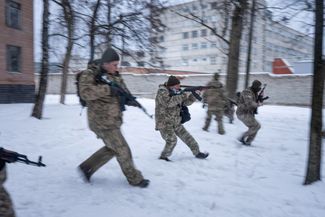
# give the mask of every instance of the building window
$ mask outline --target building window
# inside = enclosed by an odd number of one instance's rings
[[[7,71],[12,72],[21,72],[21,47],[11,45],[7,45],[6,48],[7,66]]]
[[[184,66],[188,66],[189,64],[188,59],[182,59],[182,65]]]
[[[193,32],[192,30],[192,38],[197,38],[198,37],[198,33],[195,29]]]
[[[142,61],[138,61],[137,63],[138,67],[144,67],[145,65],[146,64]]]
[[[185,51],[189,50],[188,44],[183,44],[182,46],[182,50]]]
[[[202,29],[201,32],[201,37],[203,37],[207,36],[207,30],[206,29]]]
[[[196,43],[192,43],[192,49],[194,50],[198,49],[198,44]]]
[[[7,0],[6,3],[6,25],[13,28],[20,29],[21,27],[21,6],[20,4],[10,0]]]
[[[211,42],[210,47],[213,48],[217,48],[217,43],[215,42]]]
[[[211,5],[211,9],[217,9],[218,7],[217,2],[212,2]]]
[[[183,32],[183,39],[188,39],[189,37],[189,36],[188,32]]]
[[[207,43],[205,42],[201,42],[201,49],[206,49],[207,47]]]
[[[160,36],[159,38],[160,42],[164,42],[164,36]]]
[[[211,56],[213,57],[210,57],[210,64],[212,65],[216,65],[217,63],[217,58],[215,56]]]

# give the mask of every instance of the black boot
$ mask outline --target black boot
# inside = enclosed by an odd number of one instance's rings
[[[145,179],[141,180],[138,184],[132,185],[134,186],[142,188],[145,188],[149,185],[150,181],[151,180]]]
[[[207,153],[199,152],[195,157],[199,159],[204,159],[208,157],[209,155],[209,153]]]
[[[164,157],[160,156],[159,158],[160,160],[164,160],[168,162],[172,162],[171,161],[168,157]]]
[[[82,178],[85,182],[90,183],[91,173],[90,174],[90,169],[86,169],[86,168],[80,165],[78,168],[79,173],[81,174]]]

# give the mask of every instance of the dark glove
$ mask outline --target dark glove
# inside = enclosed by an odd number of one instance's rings
[[[204,103],[202,104],[202,108],[204,108],[208,105],[205,103]]]

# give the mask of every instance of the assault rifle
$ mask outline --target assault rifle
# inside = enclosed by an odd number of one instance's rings
[[[26,155],[19,154],[19,153],[8,150],[5,149],[1,147],[0,150],[0,159],[6,162],[6,163],[10,163],[19,162],[24,163],[28,165],[31,165],[41,167],[45,167],[46,165],[42,163],[42,156],[39,156],[38,162],[30,161],[27,157]]]
[[[266,100],[269,99],[269,96],[265,96],[264,98],[264,91],[267,85],[268,84],[263,84],[263,86],[258,95],[257,96],[256,102],[258,103],[262,103]],[[258,114],[257,109],[257,107],[254,111],[254,114]]]
[[[125,90],[119,85],[115,82],[111,81],[112,80],[107,79],[107,77],[103,75],[98,78],[99,82],[101,82],[110,86],[111,89],[117,93],[120,97],[120,101],[121,111],[125,111],[125,105],[129,103],[141,109],[148,117],[153,118],[153,115],[150,115],[147,111],[136,99],[132,94]]]
[[[181,92],[191,92],[196,99],[200,101],[202,101],[202,97],[194,91],[200,90],[198,91],[201,91],[206,89],[215,88],[212,86],[192,86],[186,85],[182,85],[180,87],[185,89],[181,90]]]

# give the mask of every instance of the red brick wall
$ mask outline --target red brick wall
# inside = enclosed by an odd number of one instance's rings
[[[30,85],[34,85],[34,80],[33,49],[33,0],[13,0],[16,2],[21,4],[21,28],[20,30],[13,28],[6,26],[5,11],[6,0],[0,0],[0,65],[0,84],[11,84]],[[6,67],[6,45],[12,45],[21,47],[22,54],[21,73],[13,73],[7,72]]]

